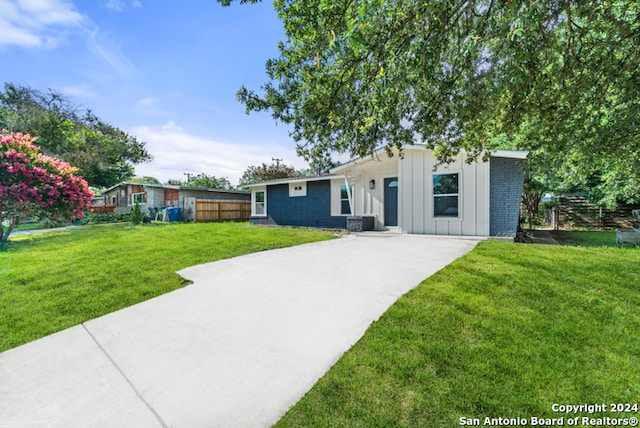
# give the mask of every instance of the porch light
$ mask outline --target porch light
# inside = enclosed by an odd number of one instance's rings
[[[375,180],[373,179],[369,181],[369,189],[375,189]]]

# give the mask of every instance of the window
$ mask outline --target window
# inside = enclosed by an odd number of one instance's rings
[[[258,216],[262,216],[266,215],[265,192],[266,191],[256,191],[255,193],[254,204],[254,215]]]
[[[458,172],[453,174],[433,174],[433,181],[434,205],[434,217],[458,217],[459,213],[459,176]]]
[[[144,198],[145,194],[143,193],[136,193],[132,194],[132,203],[135,204],[137,203],[142,205],[143,203],[144,205],[145,196]]]
[[[341,185],[340,190],[340,206],[341,208],[340,213],[344,215],[345,214],[350,215],[351,211],[349,201],[349,196],[348,194],[346,185]],[[350,189],[351,194],[353,197],[353,189],[355,188],[351,184]]]

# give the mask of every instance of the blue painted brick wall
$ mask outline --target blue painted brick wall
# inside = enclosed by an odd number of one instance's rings
[[[490,160],[490,236],[505,237],[515,237],[518,224],[524,175],[522,168],[522,161],[514,159],[506,158],[492,157]]]
[[[251,217],[251,224],[274,224],[279,225],[336,228],[346,228],[346,217],[340,216],[331,216],[331,184],[329,180],[307,182],[307,196],[289,197],[289,184],[272,185],[267,187],[267,218]]]

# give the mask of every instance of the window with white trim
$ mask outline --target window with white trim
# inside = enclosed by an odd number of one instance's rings
[[[350,215],[351,211],[347,189],[347,185],[340,185],[340,213],[343,215]],[[351,195],[353,195],[354,187],[352,184],[350,188]]]
[[[453,173],[451,174],[433,174],[433,181],[434,209],[433,213],[434,217],[444,217],[457,218],[459,215],[459,173]]]
[[[255,191],[254,194],[253,214],[257,216],[266,216],[266,191],[261,190],[259,191]]]
[[[134,193],[130,196],[132,196],[132,204],[134,205],[137,203],[141,205],[144,204],[145,200],[145,193]]]

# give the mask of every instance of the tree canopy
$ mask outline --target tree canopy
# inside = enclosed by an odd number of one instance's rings
[[[38,142],[43,153],[57,157],[76,166],[79,172],[92,187],[108,187],[134,177],[134,165],[152,159],[146,150],[144,142],[140,142],[133,136],[101,120],[89,110],[81,111],[63,96],[51,90],[46,93],[24,86],[5,83],[4,92],[0,92],[0,128],[5,128],[11,131],[27,133],[38,137]]]
[[[160,180],[154,177],[150,176],[145,176],[141,177],[135,177],[129,180],[130,182],[139,183],[157,184],[161,184]]]
[[[71,218],[84,216],[83,210],[89,208],[93,195],[84,179],[76,174],[77,168],[55,158],[41,154],[38,146],[33,144],[36,138],[18,133],[7,133],[3,131],[0,135],[0,242],[6,241],[14,228],[27,217],[48,218]]]
[[[206,188],[215,189],[232,190],[233,186],[227,177],[218,177],[204,173],[199,173],[199,174],[190,176],[188,180],[183,185],[189,186]]]
[[[614,199],[640,200],[640,127],[640,2],[636,0],[585,1],[581,0],[502,1],[490,0],[447,1],[331,0],[276,0],[273,5],[284,25],[286,40],[279,44],[279,57],[266,62],[267,81],[258,91],[241,87],[237,95],[248,111],[270,111],[275,120],[289,124],[300,155],[308,158],[321,158],[333,151],[365,157],[382,145],[389,151],[418,141],[433,149],[441,161],[446,162],[462,149],[475,158],[488,150],[504,148],[529,150],[533,167],[548,185],[559,189],[590,188],[594,197],[610,202]],[[218,0],[226,6],[235,0]],[[252,0],[238,0],[242,3],[256,3]]]
[[[254,183],[258,183],[271,180],[285,178],[296,177],[304,174],[298,171],[293,167],[277,162],[268,165],[264,162],[259,166],[249,166],[245,171],[239,181],[239,187]]]

